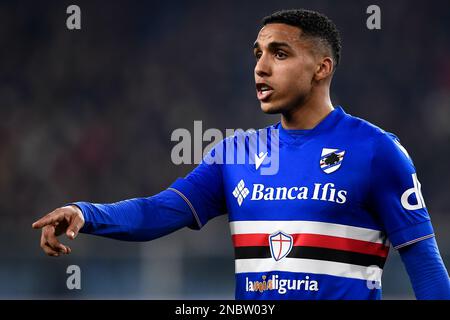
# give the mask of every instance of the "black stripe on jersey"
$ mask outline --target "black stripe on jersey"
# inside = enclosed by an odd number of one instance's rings
[[[270,247],[264,246],[246,246],[244,247],[235,247],[235,259],[242,259],[261,258],[270,258],[271,256]]]
[[[292,248],[291,252],[286,256],[289,258],[300,258],[309,259],[330,261],[365,266],[370,266],[375,265],[383,269],[386,260],[387,259],[379,256],[347,251],[326,248],[297,246]],[[252,247],[235,247],[235,259],[269,258],[271,257],[270,247],[262,246],[254,246]]]

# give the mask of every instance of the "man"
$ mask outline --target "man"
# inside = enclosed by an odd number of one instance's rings
[[[254,70],[257,96],[265,113],[281,113],[281,122],[253,133],[238,134],[216,145],[197,168],[184,178],[177,180],[167,189],[152,197],[127,200],[112,204],[97,204],[78,202],[55,210],[33,224],[33,228],[42,228],[41,246],[48,255],[57,256],[70,253],[72,249],[56,240],[63,233],[73,240],[79,232],[125,240],[143,241],[157,238],[186,226],[198,230],[213,217],[228,213],[235,252],[236,299],[381,299],[381,275],[391,242],[400,253],[418,299],[450,299],[450,287],[448,275],[438,250],[432,227],[412,160],[395,136],[361,119],[349,115],[339,106],[333,107],[329,93],[331,80],[340,58],[340,38],[335,25],[326,17],[316,12],[305,10],[278,11],[265,19],[254,46],[256,65]],[[267,152],[252,153],[248,140],[265,134],[273,140]],[[255,159],[255,163],[221,163],[232,152]],[[279,161],[276,172],[262,175],[269,153],[272,161]]]

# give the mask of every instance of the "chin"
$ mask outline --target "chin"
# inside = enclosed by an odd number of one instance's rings
[[[275,105],[270,102],[264,103],[266,102],[261,102],[260,106],[262,111],[267,114],[278,114],[283,112],[283,108],[279,106]]]

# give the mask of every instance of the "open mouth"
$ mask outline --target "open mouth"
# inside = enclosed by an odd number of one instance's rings
[[[256,87],[257,95],[258,100],[263,101],[261,102],[267,101],[274,91],[274,89],[268,85],[264,83],[256,83]]]

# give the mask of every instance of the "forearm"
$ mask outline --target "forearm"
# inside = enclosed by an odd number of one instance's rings
[[[424,300],[450,299],[450,283],[447,271],[440,255],[435,238],[434,237],[417,242],[399,250],[400,254],[410,278],[415,294],[417,299]]]
[[[165,190],[160,193],[151,197],[131,199],[109,204],[99,204],[84,202],[77,202],[73,204],[78,206],[82,211],[85,223],[80,232],[83,233],[97,235],[121,240],[132,241],[148,241],[166,235],[183,227],[191,225],[194,221],[191,210],[181,197],[171,190]]]

